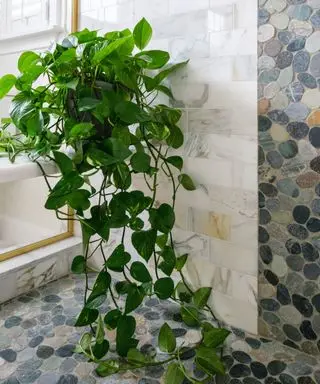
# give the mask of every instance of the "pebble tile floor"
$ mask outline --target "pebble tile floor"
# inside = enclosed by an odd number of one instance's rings
[[[97,378],[93,365],[86,362],[83,356],[73,353],[74,348],[83,330],[72,327],[83,302],[83,279],[71,276],[49,284],[2,305],[0,313],[0,384],[98,384],[102,383],[141,384],[161,384],[163,379],[163,367],[157,367],[141,370],[107,378]],[[232,329],[232,333],[229,337],[224,359],[228,372],[228,376],[215,379],[218,384],[254,384],[258,383],[273,384],[320,384],[320,365],[318,359],[287,347],[280,343],[250,336],[240,330]],[[173,328],[178,341],[196,342],[199,337],[198,331],[181,324],[178,308],[174,303],[149,298],[135,314],[137,325],[137,336],[141,341],[139,346],[143,352],[150,351],[155,343],[160,327],[165,320]],[[194,369],[194,377],[202,378],[202,373]],[[109,335],[112,344],[113,335]],[[89,279],[94,281],[94,276]]]

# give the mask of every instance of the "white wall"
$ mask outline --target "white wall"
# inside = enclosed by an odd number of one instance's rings
[[[134,26],[143,16],[150,20],[154,30],[154,39],[150,47],[169,51],[174,62],[188,58],[190,62],[187,69],[177,74],[171,83],[176,100],[175,105],[184,110],[182,125],[186,138],[183,153],[186,163],[185,170],[191,174],[199,185],[198,191],[192,193],[180,192],[177,205],[177,226],[175,237],[181,252],[188,251],[191,256],[187,272],[196,286],[208,285],[213,287],[212,304],[218,314],[229,323],[255,333],[257,332],[257,175],[256,62],[256,19],[257,5],[255,0],[81,0],[81,27],[100,28],[102,32]],[[164,201],[169,198],[170,193],[165,181],[161,184],[159,200]],[[137,180],[136,186],[143,189],[143,181]]]

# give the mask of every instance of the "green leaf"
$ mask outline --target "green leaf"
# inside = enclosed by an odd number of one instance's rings
[[[178,272],[180,272],[182,270],[186,263],[188,258],[188,254],[185,254],[181,256],[176,259],[176,263],[175,267]]]
[[[34,110],[26,117],[24,123],[27,131],[27,135],[31,137],[33,137],[37,135],[42,131],[44,124],[42,112],[38,110]]]
[[[110,274],[106,271],[102,270],[98,275],[94,284],[90,295],[87,301],[87,304],[90,303],[97,298],[103,295],[105,296],[106,295],[111,283],[111,278]]]
[[[176,289],[176,293],[179,299],[184,302],[189,303],[190,303],[192,298],[192,294],[190,292],[187,288],[185,284],[181,281],[177,284]]]
[[[168,324],[164,323],[161,328],[159,333],[158,340],[158,344],[159,348],[162,352],[171,353],[175,350],[176,346],[176,339],[172,330]]]
[[[166,275],[170,276],[172,273],[175,267],[176,263],[176,258],[174,250],[169,246],[165,246],[161,253],[160,254],[163,260],[159,265],[159,267]]]
[[[181,315],[183,320],[185,324],[191,327],[193,327],[199,325],[199,313],[197,309],[193,307],[189,306],[182,306],[180,310]]]
[[[189,60],[181,63],[175,64],[160,72],[153,80],[156,85],[158,85],[166,78],[171,74],[184,67],[188,64]]]
[[[63,175],[67,175],[69,173],[73,171],[73,169],[74,169],[72,160],[65,154],[63,152],[57,151],[55,151],[53,152],[55,160],[60,170]]]
[[[166,159],[167,162],[175,167],[181,171],[181,170],[183,166],[183,159],[179,156],[171,156]]]
[[[166,140],[167,144],[175,149],[176,149],[180,148],[183,144],[184,140],[184,138],[183,134],[181,130],[178,126],[174,125],[173,124],[170,128],[170,134],[168,138]]]
[[[1,100],[4,96],[5,97],[15,84],[16,82],[16,77],[13,75],[9,74],[0,78],[0,98]]]
[[[126,163],[122,162],[124,163],[117,164],[116,168],[113,173],[113,179],[115,187],[123,190],[127,190],[131,185],[132,181],[130,170]]]
[[[128,352],[127,357],[128,361],[136,365],[143,365],[145,362],[145,357],[140,351],[135,348],[131,348]]]
[[[161,206],[157,209],[153,208],[150,210],[150,215],[149,220],[151,224],[152,228],[166,234],[170,232],[172,229],[174,225],[175,221],[175,214],[173,208],[168,204],[165,203],[160,205]]]
[[[130,261],[131,257],[129,253],[125,252],[125,250],[123,244],[121,244],[117,246],[108,259],[106,263],[107,268],[111,269],[112,271],[121,272],[123,271],[125,265]]]
[[[138,217],[131,219],[129,223],[130,228],[134,231],[139,231],[143,229],[144,225],[144,221]]]
[[[90,206],[90,201],[89,199],[91,195],[90,191],[83,189],[79,189],[69,194],[67,198],[67,202],[71,208],[72,208],[77,211],[83,211],[87,210]]]
[[[105,377],[118,373],[120,369],[120,365],[118,361],[114,359],[112,360],[110,360],[112,359],[101,362],[96,369],[96,373],[101,377]]]
[[[30,67],[35,65],[36,64],[40,61],[40,56],[34,52],[30,51],[27,51],[22,53],[18,61],[18,68],[21,73],[27,72],[30,68]]]
[[[220,328],[216,328],[212,327],[209,331],[204,331],[203,334],[203,342],[205,346],[211,348],[215,348],[223,344],[226,339],[230,334],[230,333],[231,332],[226,329]]]
[[[97,37],[97,31],[91,31],[86,28],[81,31],[73,33],[73,34],[78,40],[78,44],[82,44],[96,39]]]
[[[193,302],[196,306],[197,307],[201,309],[205,307],[210,296],[212,289],[211,287],[201,287],[203,288],[199,288],[196,292],[194,292],[193,298]]]
[[[196,190],[195,184],[194,183],[190,176],[186,174],[182,174],[178,176],[178,179],[181,184],[186,190],[191,191]]]
[[[149,170],[150,166],[151,159],[149,155],[143,152],[137,152],[131,157],[130,161],[132,169],[136,172],[146,172]]]
[[[139,287],[134,284],[132,284],[129,289],[129,291],[126,299],[125,308],[125,314],[127,314],[131,312],[137,308],[142,302],[145,296],[145,294],[144,290],[140,287]]]
[[[134,247],[141,257],[142,256],[146,261],[150,261],[149,260],[152,255],[154,251],[157,236],[157,232],[154,230],[147,230],[149,231],[144,231],[134,232],[131,239]]]
[[[88,333],[84,333],[81,338],[79,344],[83,351],[88,351],[91,345],[92,339],[92,334]]]
[[[162,249],[165,247],[168,241],[168,234],[164,234],[157,236],[157,238],[156,243],[159,248]]]
[[[133,262],[130,268],[130,272],[132,277],[136,280],[140,282],[145,283],[153,280],[149,272],[146,267],[142,262],[136,261],[137,262]]]
[[[73,259],[71,267],[71,271],[76,274],[80,274],[85,273],[86,267],[86,262],[84,257],[80,255],[78,256],[77,256]]]
[[[108,329],[115,329],[117,326],[119,320],[122,315],[121,311],[119,309],[115,309],[110,311],[105,315],[104,320],[104,322],[106,325]]]
[[[109,349],[109,342],[106,340],[104,340],[100,343],[96,343],[92,350],[93,354],[96,358],[100,360],[101,359],[108,353]]]
[[[151,69],[158,69],[162,67],[169,61],[170,57],[169,53],[165,51],[157,50],[151,50],[149,51],[144,51],[137,54],[136,57],[145,61],[146,63],[146,68]]]
[[[86,97],[79,99],[77,106],[79,111],[82,112],[92,110],[96,108],[101,102],[102,101],[92,97]]]
[[[105,332],[104,331],[104,325],[103,320],[101,314],[99,314],[97,322],[97,326],[95,338],[97,343],[100,344],[104,341]]]
[[[172,363],[168,366],[164,379],[164,384],[182,384],[184,380],[185,376],[178,363]]]
[[[92,309],[85,307],[84,307],[81,312],[75,324],[76,327],[85,326],[89,325],[96,321],[97,317],[98,319],[99,311],[96,309]]]
[[[154,285],[154,289],[155,293],[160,299],[164,300],[169,298],[172,294],[174,290],[174,283],[172,279],[168,277],[166,278],[161,278],[156,281]]]
[[[97,309],[106,301],[107,297],[107,295],[105,294],[100,294],[99,296],[95,297],[94,297],[89,301],[87,302],[86,307],[92,309]]]
[[[149,117],[147,113],[136,104],[130,101],[123,101],[119,103],[115,106],[115,111],[119,118],[124,122],[130,124],[141,122],[149,121],[151,117]]]
[[[135,43],[136,46],[141,50],[145,48],[148,44],[152,37],[152,28],[151,26],[145,18],[142,18],[135,27],[133,31],[133,35]]]
[[[172,99],[174,99],[174,97],[171,89],[166,86],[163,85],[159,85],[155,87],[155,90],[159,91],[163,93],[167,96]]]
[[[119,355],[123,357],[126,356],[129,350],[136,347],[139,342],[131,337],[135,333],[136,323],[134,317],[130,316],[123,316],[119,319],[117,327],[116,344],[116,348]]]
[[[117,50],[130,39],[130,36],[125,36],[127,37],[123,37],[111,42],[106,42],[102,47],[102,48],[97,51],[94,55],[92,60],[93,64],[97,64],[99,63],[107,57],[113,52]]]
[[[105,139],[104,144],[109,154],[119,161],[120,162],[121,162],[127,159],[132,153],[129,149],[127,145],[125,145],[123,141],[119,139],[114,138],[110,138],[106,140]]]
[[[75,125],[74,125],[71,130],[69,134],[72,139],[84,139],[89,137],[92,136],[94,129],[94,125],[91,123],[79,123]]]
[[[129,283],[126,281],[120,281],[115,284],[115,288],[118,294],[123,295],[128,293],[130,289],[131,285],[131,283]]]
[[[70,62],[76,59],[76,49],[74,48],[69,48],[69,49],[65,51],[59,56],[55,62],[56,67],[57,66],[64,65],[69,65]]]
[[[225,369],[223,364],[219,358],[216,351],[213,349],[207,347],[201,346],[200,347],[200,348],[196,350],[196,359],[195,359],[197,366],[205,372],[210,375],[217,375],[215,374],[225,375]]]

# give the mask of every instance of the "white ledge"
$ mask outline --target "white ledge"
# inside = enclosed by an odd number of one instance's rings
[[[37,163],[31,161],[29,158],[21,156],[16,157],[15,162],[12,164],[7,156],[0,156],[0,183],[4,183],[16,181],[24,179],[29,179],[37,177],[42,176],[42,172],[40,168]],[[49,174],[57,173],[57,169],[54,163],[50,162],[40,161],[40,163],[46,173]]]

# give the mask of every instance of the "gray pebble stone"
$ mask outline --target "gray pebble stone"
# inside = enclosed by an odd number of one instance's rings
[[[53,325],[56,326],[64,325],[66,321],[66,316],[62,315],[57,315],[53,317],[52,320]]]
[[[301,37],[299,37],[290,42],[287,48],[288,51],[293,52],[299,51],[303,49],[305,46],[306,42],[305,38]]]
[[[32,371],[37,370],[42,364],[43,362],[44,361],[36,358],[31,358],[33,359],[28,360],[24,363],[19,366],[17,370],[20,371]]]
[[[29,343],[29,347],[34,348],[38,346],[40,344],[41,344],[44,339],[44,337],[42,336],[37,336],[33,338],[32,338]]]
[[[279,76],[280,72],[280,70],[276,68],[274,68],[272,69],[263,71],[259,76],[259,82],[262,84],[267,84],[269,83],[277,80]]]
[[[311,16],[310,20],[312,24],[315,28],[320,28],[320,9],[318,10]]]
[[[35,327],[37,325],[37,321],[34,319],[26,319],[28,320],[24,320],[21,324],[21,326],[23,329],[27,329]]]
[[[280,169],[283,164],[284,160],[280,153],[276,151],[271,151],[267,153],[266,158],[271,167],[275,169]]]
[[[22,318],[18,316],[14,316],[7,318],[4,324],[5,328],[7,328],[9,329],[16,326],[20,325]]]
[[[312,89],[317,88],[317,84],[316,80],[313,76],[308,73],[299,73],[298,76],[298,80],[306,87]]]
[[[52,372],[48,372],[43,374],[38,378],[37,384],[56,384],[59,378],[59,375],[56,373]]]
[[[287,264],[291,270],[296,271],[301,271],[304,265],[304,260],[301,256],[297,255],[289,255],[286,260]]]
[[[293,273],[289,273],[286,280],[286,285],[288,289],[292,292],[301,292],[303,288],[304,282],[304,278],[300,275],[298,273],[292,272]]]
[[[314,282],[310,281],[306,281],[303,288],[303,295],[309,297],[313,297],[318,291],[318,285]]]
[[[292,103],[285,109],[285,113],[288,115],[291,120],[299,121],[303,121],[308,115],[309,113],[309,109],[305,104],[297,102],[298,103]]]
[[[10,377],[3,382],[1,383],[6,384],[20,384],[19,382],[15,376],[11,376],[13,377]]]
[[[282,48],[282,46],[279,40],[271,40],[265,44],[264,51],[266,55],[273,57],[277,56],[280,52]]]
[[[260,8],[258,12],[258,24],[259,26],[264,24],[267,23],[270,17],[270,16],[269,12],[265,9],[264,8]]]
[[[296,376],[299,376],[308,375],[312,373],[312,368],[309,366],[298,361],[291,364],[289,364],[288,369],[289,372]]]
[[[301,100],[304,93],[304,89],[303,85],[299,82],[295,82],[291,84],[286,88],[286,94],[290,100],[290,101],[294,102],[298,102]]]
[[[320,77],[320,53],[317,53],[312,56],[310,63],[310,71],[313,76],[317,78],[318,77]]]
[[[57,383],[58,384],[77,384],[78,382],[78,378],[75,376],[71,374],[66,374],[68,375],[62,375],[59,379]]]
[[[277,66],[281,69],[283,69],[290,66],[292,63],[293,58],[293,54],[292,53],[287,51],[284,51],[280,53],[277,58],[276,61]]]
[[[12,349],[7,349],[0,351],[0,357],[2,358],[6,361],[11,363],[15,361],[17,357],[17,352]]]
[[[289,119],[287,115],[284,111],[280,110],[273,110],[268,113],[268,117],[273,121],[278,123],[281,125],[286,125],[289,121]]]
[[[53,355],[54,351],[54,349],[50,346],[42,345],[38,347],[37,351],[37,355],[39,358],[46,359]]]
[[[289,85],[292,81],[294,76],[292,66],[289,66],[289,67],[282,69],[278,79],[278,82],[281,88],[283,88]]]
[[[61,373],[65,373],[72,372],[76,366],[77,366],[78,362],[72,358],[68,358],[64,360],[63,361],[59,369]]]
[[[285,179],[279,180],[277,184],[278,190],[288,196],[295,197],[297,197],[299,194],[299,188],[295,181],[289,178],[287,178]]]
[[[310,55],[306,52],[304,51],[300,51],[296,53],[293,59],[293,70],[298,73],[301,72],[306,72],[309,66],[310,59]]]
[[[70,357],[74,354],[73,353],[75,346],[72,344],[68,344],[66,345],[61,347],[56,350],[55,354],[60,357]]]
[[[310,264],[306,264],[303,271],[306,278],[310,280],[317,280],[320,275],[320,268],[317,263],[312,263]]]
[[[29,384],[33,383],[40,377],[42,373],[40,370],[35,370],[37,371],[21,371],[17,373],[17,377],[20,383],[23,384]]]
[[[278,38],[282,44],[286,45],[292,40],[293,36],[293,34],[291,32],[287,31],[280,31],[278,34]]]
[[[46,325],[50,323],[52,318],[52,317],[50,313],[42,313],[42,314],[38,316],[38,320],[41,325]]]
[[[309,6],[305,4],[300,4],[302,5],[293,6],[289,7],[288,12],[288,13],[291,18],[303,21],[307,21],[312,13],[312,8]]]
[[[49,303],[57,303],[61,301],[61,298],[57,295],[51,294],[53,295],[48,295],[44,297],[43,301]]]

